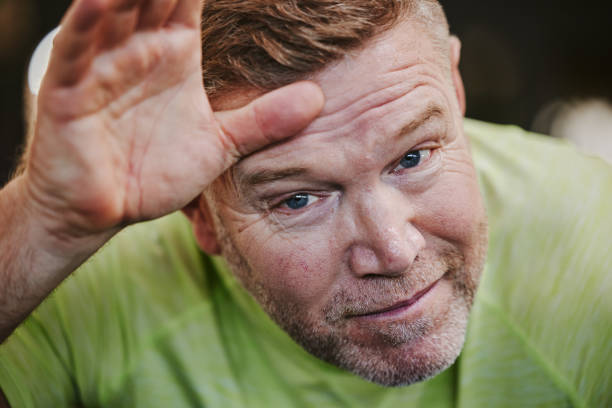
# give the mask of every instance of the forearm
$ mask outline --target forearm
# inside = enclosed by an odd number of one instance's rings
[[[39,215],[29,205],[22,176],[12,181],[0,191],[0,263],[0,342],[5,340],[9,335],[46,296],[56,287],[74,270],[101,246],[113,233],[93,239],[69,239],[55,234],[47,228]]]

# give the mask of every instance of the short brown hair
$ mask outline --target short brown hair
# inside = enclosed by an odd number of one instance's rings
[[[204,85],[211,100],[245,86],[261,90],[271,90],[294,82],[322,69],[348,52],[359,47],[372,37],[391,28],[405,16],[416,16],[415,21],[424,26],[433,36],[434,40],[439,40],[448,35],[448,27],[444,13],[437,0],[207,0],[204,5],[202,24]]]

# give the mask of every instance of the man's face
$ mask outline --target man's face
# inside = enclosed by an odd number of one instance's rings
[[[235,188],[217,188],[212,202],[217,238],[234,273],[273,319],[309,352],[329,362],[383,385],[409,384],[434,375],[453,363],[462,347],[467,319],[484,259],[486,244],[486,219],[469,150],[462,128],[462,114],[447,66],[424,33],[412,24],[401,24],[373,42],[314,76],[326,95],[326,105],[320,116],[297,137],[247,157],[234,167]]]

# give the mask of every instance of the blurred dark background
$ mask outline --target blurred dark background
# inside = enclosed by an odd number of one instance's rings
[[[591,97],[612,101],[612,2],[600,1],[577,2],[573,1],[544,1],[442,0],[451,24],[451,30],[463,40],[462,70],[467,91],[469,117],[500,123],[514,123],[531,130],[538,112],[555,101]],[[42,37],[57,25],[69,4],[70,0],[0,0],[0,62],[2,69],[0,111],[0,121],[2,128],[0,143],[0,185],[4,184],[15,165],[24,133],[22,107],[26,68],[31,54]]]

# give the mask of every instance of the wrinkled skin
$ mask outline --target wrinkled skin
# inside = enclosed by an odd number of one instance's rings
[[[191,214],[198,240],[204,250],[223,253],[237,277],[281,327],[308,351],[325,360],[383,385],[402,385],[429,378],[452,364],[462,348],[470,308],[486,253],[486,218],[468,145],[462,129],[463,91],[458,72],[459,42],[452,39],[451,63],[437,52],[426,34],[406,21],[312,78],[326,94],[326,104],[320,116],[295,138],[260,151],[242,160],[232,169],[232,184],[222,177]],[[251,97],[247,92],[217,102],[225,108],[246,103]]]

